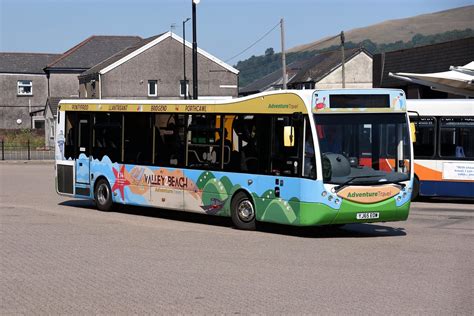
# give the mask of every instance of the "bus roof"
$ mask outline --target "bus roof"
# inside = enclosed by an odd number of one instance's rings
[[[407,111],[415,111],[424,116],[474,116],[474,99],[407,99]]]
[[[403,91],[392,89],[335,89],[333,90],[280,90],[264,92],[240,98],[230,99],[218,99],[178,100],[123,99],[82,99],[60,100],[59,105],[59,111],[100,111],[123,112],[164,112],[187,113],[205,112],[212,113],[290,113],[298,112],[311,113],[314,101],[313,96],[321,93],[326,95],[365,94],[369,95],[371,94],[378,95],[386,93],[390,94]],[[349,112],[353,109],[332,109],[332,112]]]

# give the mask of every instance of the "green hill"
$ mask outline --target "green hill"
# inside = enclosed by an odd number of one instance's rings
[[[474,5],[444,11],[421,15],[403,19],[391,20],[361,28],[345,31],[345,48],[351,48],[362,46],[372,53],[384,52],[433,44],[474,36]],[[272,72],[281,68],[281,53],[273,53],[273,48],[268,48],[263,55],[251,57],[238,63],[234,66],[240,71],[239,78],[239,86],[244,87],[254,81]],[[296,60],[300,60],[317,53],[340,48],[338,39],[328,41],[324,38],[317,41],[292,48],[287,52],[287,65]]]

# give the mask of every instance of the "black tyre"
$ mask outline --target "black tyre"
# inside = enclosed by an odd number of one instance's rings
[[[231,214],[232,220],[236,228],[244,230],[256,230],[256,214],[254,205],[252,201],[248,195],[243,192],[239,192],[233,197],[231,205]]]
[[[411,201],[415,201],[418,197],[419,193],[419,186],[420,186],[418,177],[416,175],[414,178],[412,194],[411,199]]]
[[[94,196],[97,208],[102,211],[110,211],[113,205],[112,197],[112,193],[108,181],[105,179],[100,179],[96,184],[94,192]]]

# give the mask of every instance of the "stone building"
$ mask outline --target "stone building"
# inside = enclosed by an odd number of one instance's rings
[[[340,50],[330,51],[332,52],[321,53],[316,55],[287,65],[287,85],[288,89],[337,89],[342,88],[342,55]],[[345,88],[372,88],[372,55],[363,48],[345,49]],[[257,80],[243,88],[239,90],[240,95],[247,95],[270,90],[277,90],[282,88],[282,72],[281,69]]]
[[[183,39],[172,32],[168,32],[142,40],[135,45],[123,50],[81,74],[79,78],[80,87],[79,98],[116,98],[139,99],[181,99],[185,97],[192,97],[192,45],[188,42],[183,43]],[[238,70],[227,64],[203,50],[198,48],[198,92],[199,98],[213,98],[238,97]],[[186,85],[184,84],[183,49],[186,57]]]
[[[61,56],[57,54],[20,53],[0,53],[0,129],[31,128],[44,128],[44,117],[41,112],[44,108],[48,95],[48,79],[46,74],[43,70],[44,66]]]
[[[48,78],[48,97],[79,97],[79,85],[78,76],[82,73],[86,71],[120,51],[143,40],[137,36],[91,36],[67,51],[51,63],[44,67],[44,71]]]

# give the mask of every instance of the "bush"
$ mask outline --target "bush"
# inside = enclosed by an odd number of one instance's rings
[[[0,140],[2,140],[7,144],[27,144],[29,139],[31,148],[43,147],[45,146],[44,137],[44,129],[13,129],[11,130],[5,129],[0,130]]]

